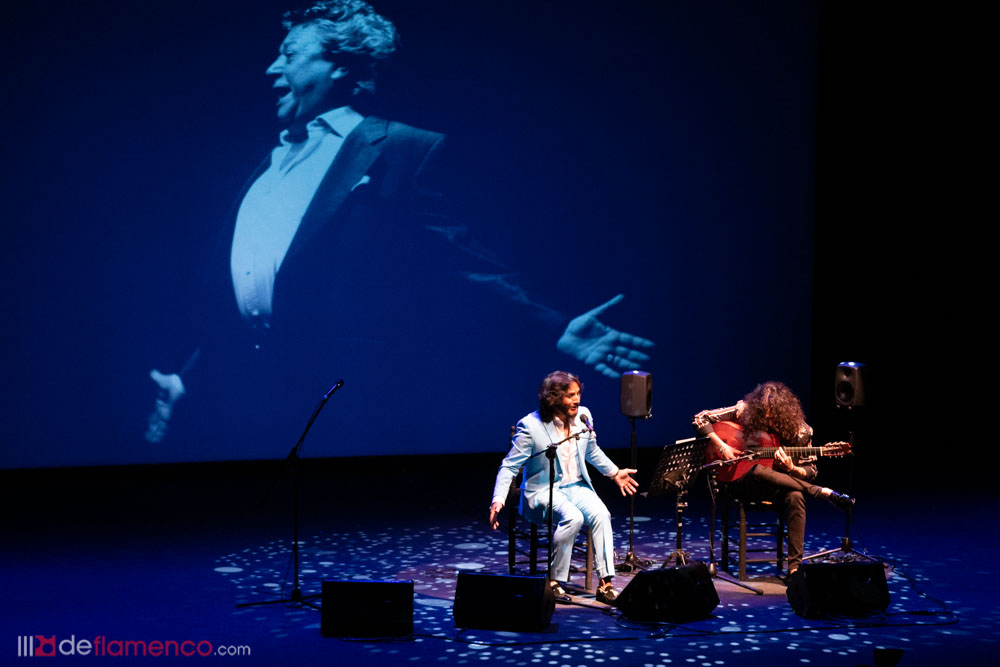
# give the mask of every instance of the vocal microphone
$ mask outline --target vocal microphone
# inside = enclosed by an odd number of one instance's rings
[[[323,398],[326,399],[331,395],[337,390],[341,388],[344,384],[344,379],[338,379],[333,387],[332,387],[326,393]]]
[[[590,420],[585,414],[581,414],[581,420],[584,424],[589,432],[593,432],[593,429],[591,425]]]

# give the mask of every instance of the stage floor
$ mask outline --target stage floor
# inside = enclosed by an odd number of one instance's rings
[[[55,637],[60,651],[95,652],[99,641],[108,659],[131,665],[134,660],[111,657],[129,641],[190,641],[189,650],[230,652],[239,664],[356,664],[639,665],[735,665],[757,664],[882,665],[883,649],[902,649],[899,665],[1000,665],[1000,603],[996,601],[995,495],[947,495],[931,498],[895,493],[860,492],[852,532],[856,549],[885,562],[891,603],[885,615],[862,619],[810,620],[796,616],[777,580],[763,582],[763,596],[715,579],[720,603],[709,618],[680,625],[634,623],[585,595],[558,607],[546,632],[526,633],[456,629],[451,613],[458,571],[506,573],[506,536],[485,526],[492,470],[457,481],[411,462],[387,474],[332,464],[308,474],[303,485],[300,542],[301,587],[305,594],[318,593],[324,579],[412,580],[414,584],[414,635],[405,639],[343,640],[320,636],[320,611],[288,603],[238,609],[237,604],[287,597],[291,589],[291,496],[287,478],[255,469],[204,468],[118,469],[85,475],[82,471],[5,473],[5,506],[10,520],[2,556],[4,645],[0,663],[14,664],[24,636]],[[635,552],[658,567],[676,545],[672,497],[638,500],[634,537]],[[693,560],[708,561],[709,507],[707,491],[693,489],[684,515],[683,546]],[[841,513],[824,503],[810,502],[806,553],[837,547],[845,527]],[[612,511],[617,552],[623,556],[628,544],[627,503],[599,488]],[[626,574],[615,579],[619,590],[629,582]],[[351,599],[332,602],[350,609]]]

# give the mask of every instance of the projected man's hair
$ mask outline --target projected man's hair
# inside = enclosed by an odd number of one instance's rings
[[[345,66],[354,84],[353,95],[374,94],[376,79],[379,71],[395,52],[398,46],[398,35],[393,23],[375,11],[373,7],[362,0],[321,0],[307,9],[289,11],[284,14],[282,24],[288,31],[299,25],[311,24],[316,25],[322,38],[327,59]]]
[[[577,383],[582,392],[583,384],[576,375],[563,371],[554,371],[545,377],[540,385],[538,393],[539,403],[539,413],[543,421],[551,421],[555,413],[555,407],[559,405],[572,384]]]

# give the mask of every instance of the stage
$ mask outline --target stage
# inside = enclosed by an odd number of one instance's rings
[[[451,611],[458,571],[506,573],[506,534],[488,530],[486,518],[492,476],[501,455],[447,458],[399,457],[307,461],[302,486],[300,577],[303,594],[318,594],[324,579],[413,580],[413,636],[386,640],[343,640],[320,636],[320,611],[298,605],[279,604],[240,608],[236,605],[288,597],[291,587],[291,484],[278,463],[209,464],[4,472],[4,491],[9,525],[3,551],[5,664],[14,663],[24,635],[54,636],[67,662],[100,648],[109,661],[130,642],[174,642],[192,652],[224,652],[240,664],[301,664],[714,665],[761,664],[870,665],[901,649],[899,665],[996,664],[1000,608],[995,599],[997,567],[992,557],[995,497],[987,493],[946,493],[930,498],[911,492],[860,488],[851,533],[856,549],[884,562],[891,604],[884,615],[862,619],[810,620],[795,615],[779,579],[765,579],[761,596],[716,578],[720,604],[708,618],[680,625],[635,623],[584,595],[556,608],[550,627],[538,634],[456,629]],[[673,496],[637,500],[634,551],[657,568],[675,547]],[[692,560],[708,561],[709,496],[701,481],[689,492],[682,543]],[[809,503],[806,553],[838,547],[845,525],[840,511],[816,501]],[[628,505],[607,486],[597,487],[612,511],[617,555],[627,552]],[[326,600],[350,609],[352,599]],[[630,578],[621,574],[615,581],[620,591]]]

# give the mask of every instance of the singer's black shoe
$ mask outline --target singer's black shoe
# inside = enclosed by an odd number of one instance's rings
[[[826,497],[828,501],[837,508],[845,511],[851,509],[855,503],[855,499],[847,495],[832,491],[830,495]]]

